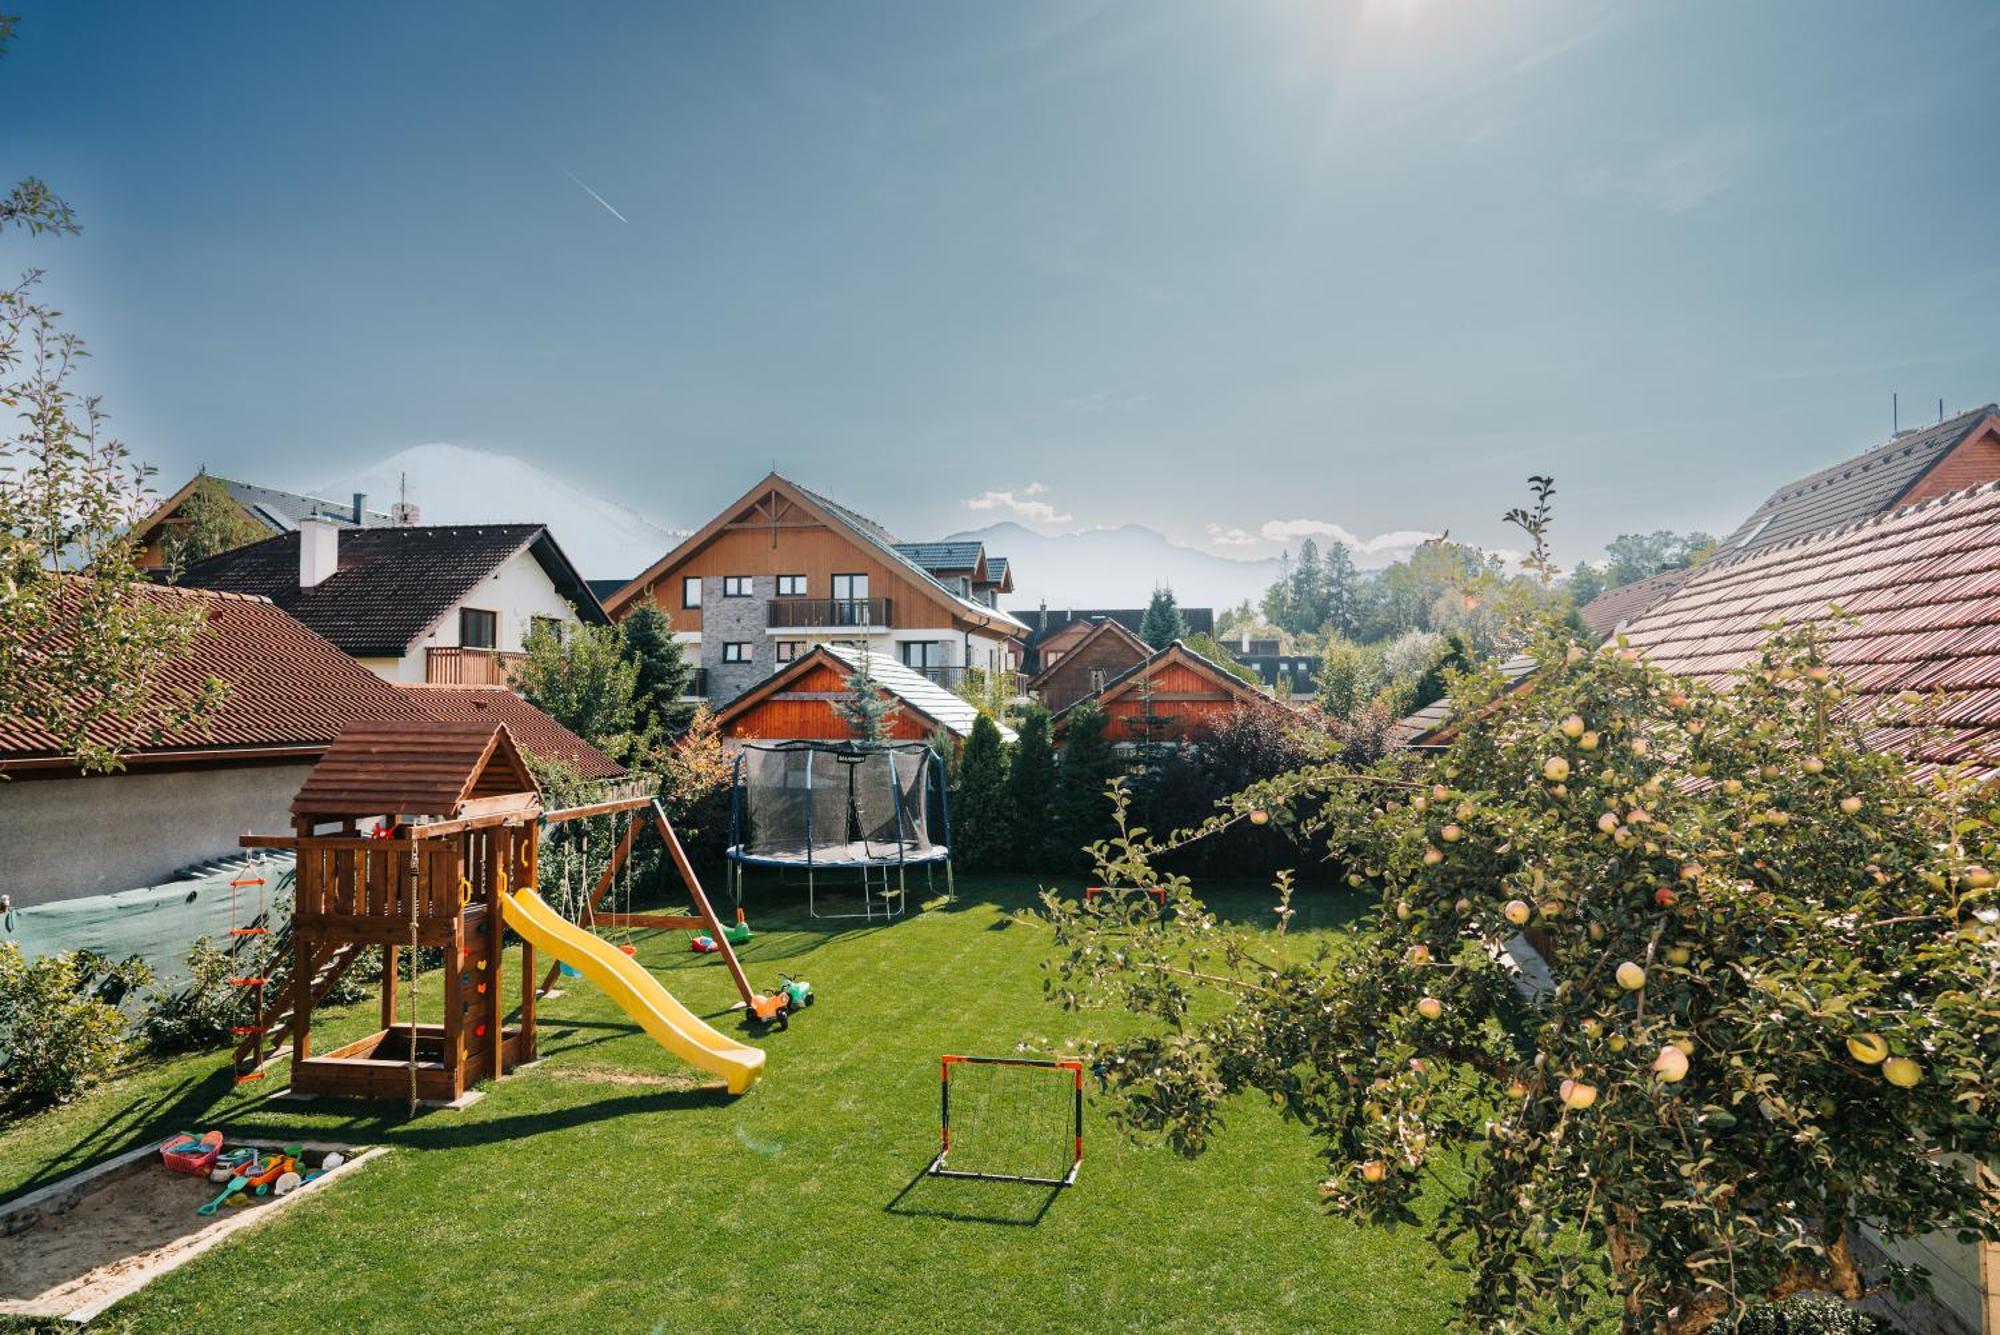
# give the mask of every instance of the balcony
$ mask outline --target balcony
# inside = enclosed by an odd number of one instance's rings
[[[852,599],[779,598],[767,602],[767,627],[773,630],[798,629],[885,629],[894,627],[892,600],[887,598]]]
[[[1002,700],[1023,699],[1027,693],[1025,675],[1012,671],[991,672],[986,669],[961,665],[938,665],[934,666],[912,666],[911,669],[938,685],[956,693],[970,681],[983,695],[997,686]]]
[[[508,686],[515,666],[526,655],[483,648],[431,647],[426,649],[425,683],[435,685]]]

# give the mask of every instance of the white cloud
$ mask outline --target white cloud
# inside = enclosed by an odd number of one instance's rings
[[[1205,527],[1211,544],[1222,546],[1247,546],[1262,543],[1263,539],[1240,528],[1228,527],[1211,522]]]
[[[1712,128],[1629,161],[1595,168],[1579,177],[1576,188],[1585,196],[1620,199],[1639,204],[1671,217],[1702,207],[1733,184],[1754,157],[1754,136],[1740,128]]]
[[[1052,503],[1034,498],[1047,494],[1048,489],[1044,483],[1032,482],[1017,490],[989,490],[961,502],[963,508],[975,511],[1000,511],[1031,523],[1054,524],[1069,522],[1073,517],[1069,512],[1059,512]]]
[[[1360,565],[1384,564],[1406,556],[1417,547],[1439,535],[1419,530],[1395,530],[1365,538],[1358,536],[1337,523],[1308,519],[1274,520],[1265,521],[1258,532],[1264,540],[1274,543],[1291,544],[1309,537],[1317,541],[1332,540],[1344,544]]]

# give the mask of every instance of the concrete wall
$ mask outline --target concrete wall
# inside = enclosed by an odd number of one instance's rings
[[[236,839],[245,832],[289,833],[289,804],[311,769],[308,761],[173,772],[130,771],[113,775],[43,779],[20,776],[0,784],[0,888],[19,907],[157,884],[188,865],[240,851]]]

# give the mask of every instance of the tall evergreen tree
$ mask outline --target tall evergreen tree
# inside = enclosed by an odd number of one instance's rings
[[[674,639],[670,619],[655,603],[648,598],[619,627],[628,654],[637,663],[636,706],[638,727],[663,741],[685,732],[694,715],[696,703],[683,700],[693,673],[680,644]]]
[[[1054,868],[1073,872],[1093,865],[1083,850],[1088,844],[1112,836],[1111,804],[1106,785],[1123,770],[1106,735],[1107,717],[1093,702],[1077,706],[1070,715],[1059,764],[1060,793],[1053,822],[1056,841]]]
[[[1011,865],[1020,870],[1038,871],[1050,865],[1050,854],[1054,844],[1050,825],[1059,800],[1059,781],[1056,755],[1051,743],[1050,712],[1039,704],[1033,704],[1021,722],[1007,778],[1008,795],[1007,810],[1013,827]]]
[[[1163,585],[1155,588],[1141,624],[1140,637],[1155,649],[1163,649],[1175,641],[1187,637],[1187,627],[1171,588]]]
[[[1323,558],[1322,573],[1323,607],[1322,624],[1331,623],[1332,629],[1342,635],[1352,635],[1358,624],[1360,615],[1357,572],[1346,544],[1336,541],[1330,544]]]
[[[953,853],[967,870],[989,871],[1002,865],[1014,831],[1008,811],[1007,756],[998,727],[988,715],[979,714],[959,757],[952,806],[953,827],[952,838]]]
[[[1280,554],[1277,573],[1273,581],[1266,589],[1260,601],[1260,608],[1266,620],[1283,630],[1289,630],[1293,622],[1293,590],[1291,554],[1287,551]]]
[[[1316,541],[1309,537],[1302,542],[1292,574],[1292,608],[1293,624],[1283,627],[1295,635],[1317,631],[1326,614],[1326,596],[1323,571]]]

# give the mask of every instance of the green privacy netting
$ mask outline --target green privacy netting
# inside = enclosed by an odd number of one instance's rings
[[[219,945],[228,945],[231,926],[250,926],[261,910],[269,911],[274,929],[290,918],[293,884],[293,854],[285,852],[225,859],[188,869],[183,878],[154,886],[15,909],[0,916],[0,942],[17,944],[29,959],[79,949],[90,949],[117,961],[138,954],[152,969],[161,988],[177,988],[188,980],[186,956],[196,938],[206,936]],[[230,882],[260,879],[266,884],[232,886]]]

